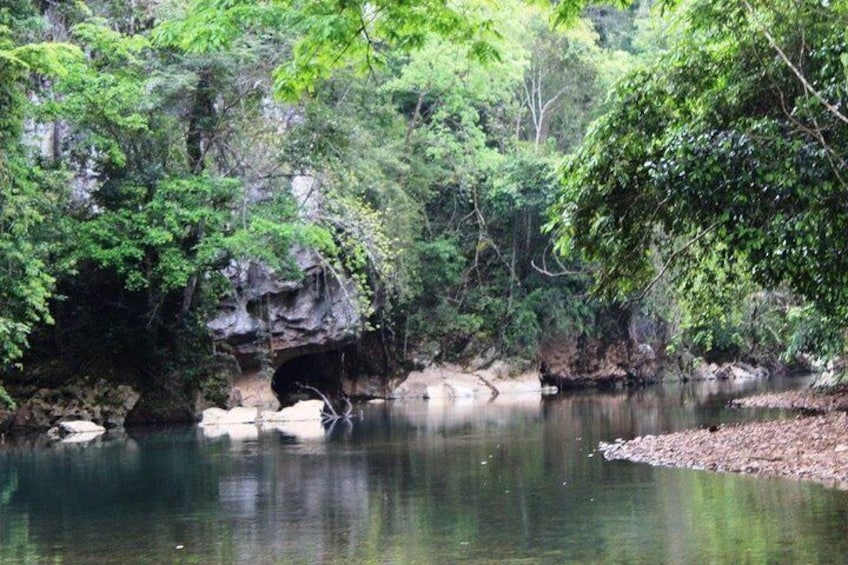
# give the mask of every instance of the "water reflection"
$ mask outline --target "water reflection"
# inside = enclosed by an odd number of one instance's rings
[[[599,441],[745,418],[746,412],[723,409],[728,399],[744,390],[781,387],[781,383],[754,381],[739,383],[700,383],[612,393],[577,393],[545,400],[533,395],[457,405],[419,402],[362,405],[363,420],[329,430],[257,430],[211,436],[192,428],[101,439],[90,446],[15,447],[0,453],[0,563],[36,562],[97,563],[158,562],[241,563],[323,563],[566,562],[839,561],[848,551],[845,533],[848,493],[787,481],[730,476],[604,461],[594,450]]]

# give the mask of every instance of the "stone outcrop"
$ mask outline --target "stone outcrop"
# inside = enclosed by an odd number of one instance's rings
[[[645,343],[638,343],[626,338],[612,342],[595,339],[578,338],[569,340],[551,340],[543,346],[540,353],[540,364],[543,383],[564,388],[575,388],[591,386],[609,386],[625,382],[653,382],[661,379],[668,370],[669,362],[650,345]]]
[[[732,362],[723,364],[709,363],[703,363],[696,367],[693,372],[692,377],[697,380],[733,380],[759,378],[765,378],[769,376],[769,371],[762,367],[758,367],[742,362]]]
[[[20,404],[11,426],[13,430],[45,431],[62,421],[81,420],[90,420],[108,429],[123,426],[127,415],[138,402],[140,394],[128,385],[113,385],[104,380],[93,383],[76,383],[53,389],[42,388],[37,390],[30,398]]]
[[[495,362],[489,368],[474,370],[450,364],[432,366],[419,371],[414,371],[398,386],[391,393],[392,398],[425,398],[433,400],[443,400],[469,398],[486,399],[505,393],[541,392],[542,388],[537,373],[526,373],[514,378],[510,377],[508,368],[504,362]]]
[[[249,366],[256,356],[267,352],[294,351],[305,348],[347,344],[356,338],[361,319],[357,306],[355,287],[351,282],[340,278],[322,264],[321,258],[315,251],[295,246],[292,251],[295,264],[302,277],[298,279],[281,275],[265,265],[255,262],[244,263],[234,261],[224,271],[233,288],[231,295],[220,304],[218,314],[206,323],[216,341],[226,345],[244,367]]]

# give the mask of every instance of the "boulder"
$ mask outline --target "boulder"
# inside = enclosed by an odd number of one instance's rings
[[[61,440],[66,443],[85,443],[94,440],[106,431],[104,427],[91,421],[85,420],[62,421],[48,431],[48,436],[53,440],[65,438]]]
[[[251,407],[237,407],[227,410],[213,407],[203,411],[202,415],[202,419],[199,425],[202,427],[211,426],[223,426],[237,424],[254,424],[259,421],[259,409]]]
[[[322,440],[326,438],[326,431],[320,420],[301,420],[303,421],[267,422],[263,422],[260,428],[264,431],[276,431],[301,441],[312,440]]]
[[[298,402],[292,406],[284,408],[279,411],[263,411],[261,415],[261,422],[265,423],[278,422],[313,421],[321,421],[324,404],[323,400],[304,400]]]
[[[60,434],[65,435],[83,433],[102,433],[107,430],[103,427],[91,421],[81,420],[77,420],[75,421],[68,421],[60,422],[57,427],[58,427]]]

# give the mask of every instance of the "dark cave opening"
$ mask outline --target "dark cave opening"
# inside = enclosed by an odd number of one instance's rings
[[[298,385],[304,385],[316,388],[333,401],[346,396],[353,398],[365,398],[384,397],[389,376],[392,371],[392,365],[378,336],[369,332],[354,343],[289,352],[286,360],[281,362],[274,374],[272,382],[272,390],[282,405],[287,406],[304,399],[319,398],[313,391],[305,390]]]
[[[272,383],[272,389],[282,405],[289,405],[299,400],[310,398],[320,398],[317,394],[311,391],[302,389],[299,385],[306,385],[316,388],[332,399],[342,396],[343,392],[342,382],[347,373],[345,365],[345,348],[339,348],[320,352],[303,354],[292,358],[280,365],[275,372]]]

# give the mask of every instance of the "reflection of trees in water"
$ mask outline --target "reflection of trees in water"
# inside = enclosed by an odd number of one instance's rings
[[[11,510],[10,506],[13,498],[17,492],[19,484],[18,473],[15,468],[4,468],[0,465],[0,563],[38,563],[44,561],[44,556],[40,552],[38,546],[30,541],[29,515],[22,513]]]
[[[804,538],[791,560],[820,561],[835,554],[813,548],[813,540],[830,538],[843,522],[816,514],[846,512],[848,497],[836,498],[818,488],[685,471],[655,469],[645,465],[603,461],[594,451],[599,441],[681,427],[715,414],[709,403],[720,400],[722,387],[686,385],[594,394],[569,394],[542,402],[441,405],[423,402],[361,406],[365,417],[346,429],[338,428],[321,441],[298,441],[273,431],[252,440],[206,439],[196,433],[140,435],[136,448],[107,445],[68,453],[30,452],[0,460],[0,492],[15,490],[7,506],[0,506],[0,562],[11,560],[6,540],[26,540],[25,550],[42,560],[60,557],[67,562],[86,562],[112,555],[124,561],[171,561],[176,544],[186,545],[181,556],[200,562],[450,562],[460,560],[546,559],[552,561],[721,561],[737,555],[747,538],[758,560],[783,560],[779,549],[763,545],[770,536],[783,541],[792,534]],[[11,489],[10,469],[18,473],[17,486]],[[845,549],[845,540],[831,546],[830,551]]]

